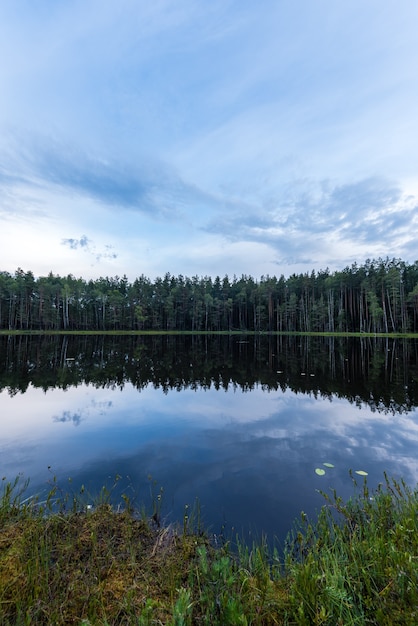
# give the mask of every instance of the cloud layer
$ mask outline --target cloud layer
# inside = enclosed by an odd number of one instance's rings
[[[351,262],[389,255],[415,261],[418,207],[417,148],[418,123],[415,108],[418,92],[418,55],[415,30],[418,8],[410,3],[355,2],[340,7],[328,0],[315,5],[305,0],[297,5],[266,0],[257,7],[249,2],[215,0],[207,6],[184,0],[173,5],[165,0],[142,6],[132,0],[116,4],[89,0],[68,6],[45,0],[36,9],[28,2],[0,6],[0,52],[7,61],[0,70],[0,133],[0,242],[3,270],[14,271],[19,265],[34,271],[89,275],[146,273],[153,277],[164,273],[203,274],[285,274],[323,268],[337,269]]]

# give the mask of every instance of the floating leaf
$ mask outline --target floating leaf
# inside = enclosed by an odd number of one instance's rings
[[[362,470],[358,470],[354,472],[357,474],[363,476],[367,476],[368,474],[368,472]]]
[[[330,463],[323,463],[324,466],[328,468],[334,468],[334,465]]]
[[[316,468],[315,471],[316,474],[320,476],[324,475],[326,473],[325,470],[320,468]]]

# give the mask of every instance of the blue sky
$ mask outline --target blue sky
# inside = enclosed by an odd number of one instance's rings
[[[127,275],[130,280],[143,273],[151,278],[169,273],[189,275],[287,275],[329,267],[332,271],[371,258],[396,256],[413,263],[417,258],[418,210],[418,3],[408,0],[352,0],[343,3],[332,0],[176,0],[2,0],[0,12],[0,270],[14,272],[19,266],[40,276],[49,272],[89,277]]]

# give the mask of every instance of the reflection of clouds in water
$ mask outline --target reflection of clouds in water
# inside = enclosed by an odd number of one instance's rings
[[[305,397],[291,396],[285,404],[280,397],[274,407],[263,405],[269,409],[266,415],[249,425],[255,434],[266,434],[270,436],[279,437],[284,434],[301,435],[306,432],[321,431],[327,435],[331,433],[339,437],[348,438],[352,436],[353,430],[361,431],[361,436],[365,441],[383,437],[389,437],[389,431],[397,440],[402,433],[409,440],[415,440],[418,444],[418,421],[415,412],[394,415],[373,412],[369,407],[364,407],[362,411],[345,400],[335,399],[331,404],[325,399],[316,399]]]
[[[111,408],[113,405],[113,401],[106,401],[98,402],[93,398],[91,402],[91,406],[94,408],[94,412],[98,414],[98,415],[102,415],[106,414],[107,410]]]
[[[386,471],[400,474],[413,481],[418,481],[418,463],[416,451],[418,446],[418,423],[415,412],[393,416],[386,413],[377,413],[366,407],[361,411],[354,405],[337,398],[331,403],[326,399],[296,395],[292,392],[263,395],[256,391],[244,398],[234,395],[232,403],[228,402],[228,394],[222,394],[222,404],[215,398],[218,415],[213,405],[210,414],[215,418],[204,421],[205,433],[201,433],[202,443],[206,435],[216,442],[220,451],[231,436],[228,446],[229,462],[234,458],[242,468],[242,457],[248,453],[253,460],[260,455],[265,461],[274,459],[275,455],[288,465],[303,464],[316,464],[323,461],[334,461],[343,474],[351,470],[375,468],[378,474]],[[244,442],[249,442],[251,449],[244,452]],[[236,455],[232,452],[237,445],[241,449]],[[221,425],[219,418],[221,414],[223,418]]]
[[[109,475],[119,473],[122,464],[132,476],[152,474],[165,488],[171,486],[181,500],[212,485],[214,503],[219,489],[235,493],[252,481],[260,481],[256,489],[260,497],[280,501],[280,507],[285,506],[282,493],[294,492],[295,506],[302,506],[295,494],[330,486],[343,489],[348,483],[348,469],[369,471],[371,485],[381,480],[385,470],[391,475],[403,475],[408,483],[418,480],[418,421],[415,413],[394,416],[382,413],[374,413],[365,407],[360,412],[355,405],[341,399],[328,400],[294,393],[290,390],[266,393],[259,387],[247,393],[191,389],[165,394],[149,385],[139,392],[127,383],[122,391],[83,385],[66,391],[58,390],[43,392],[35,390],[6,402],[14,410],[15,419],[7,424],[9,449],[3,456],[3,463],[13,458],[16,469],[32,476],[41,467],[51,464],[58,470],[74,477],[82,469],[97,461],[97,481],[103,480],[103,464],[107,462]],[[334,463],[335,468],[319,479],[313,471],[324,462]],[[36,446],[30,457],[23,452],[23,446],[29,442]],[[56,424],[82,425],[82,428],[61,427]],[[12,454],[11,447],[21,452],[21,456]]]
[[[60,423],[72,422],[75,426],[79,425],[83,418],[82,419],[81,413],[72,413],[68,411],[63,411],[63,413],[59,416],[53,416],[53,418],[52,418],[54,422],[62,422]]]
[[[53,422],[62,423],[72,423],[76,426],[79,426],[81,422],[87,419],[89,415],[95,414],[100,416],[105,415],[107,411],[112,407],[113,403],[112,401],[98,402],[93,398],[90,403],[86,408],[78,410],[74,412],[65,410],[59,415],[54,415],[52,418]]]
[[[95,427],[111,429],[116,419],[122,430],[113,440],[115,457],[122,447],[127,454],[132,447],[133,437],[127,441],[123,434],[122,423],[128,433],[128,423],[149,428],[151,439],[154,443],[151,450],[154,463],[160,455],[155,448],[156,441],[161,452],[166,445],[164,429],[171,438],[169,458],[175,457],[177,443],[179,459],[184,452],[184,436],[189,442],[188,456],[200,449],[203,456],[213,449],[217,449],[217,460],[211,471],[216,473],[227,465],[234,472],[241,472],[247,455],[251,466],[259,457],[274,464],[275,457],[288,464],[309,464],[313,466],[322,461],[335,461],[343,473],[353,469],[368,469],[373,465],[390,472],[401,468],[404,476],[410,475],[413,480],[418,480],[418,463],[416,452],[418,441],[418,423],[414,413],[394,415],[373,412],[368,406],[359,411],[358,407],[341,399],[316,398],[293,393],[289,390],[265,394],[260,388],[248,393],[226,393],[185,390],[181,393],[161,394],[150,386],[139,393],[127,386],[117,401],[102,401],[91,398],[88,406],[81,410],[75,407],[69,411],[63,411],[60,421],[76,424],[90,416],[108,415],[105,422],[96,422]],[[181,442],[174,443],[176,428],[182,431]],[[196,443],[196,429],[199,439]]]

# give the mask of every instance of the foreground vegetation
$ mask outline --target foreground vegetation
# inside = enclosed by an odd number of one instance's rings
[[[79,496],[58,498],[55,486],[44,503],[24,498],[25,492],[18,480],[11,484],[4,481],[0,509],[0,621],[2,625],[56,624],[134,624],[139,625],[164,624],[180,625],[197,624],[283,624],[344,626],[357,624],[412,625],[418,623],[418,491],[385,477],[385,483],[371,495],[365,482],[357,497],[345,503],[336,494],[324,495],[325,503],[316,521],[312,523],[303,515],[287,541],[284,553],[271,552],[263,542],[249,547],[242,543],[217,546],[186,515],[182,527],[159,527],[159,506],[157,501],[151,517],[133,515],[126,500],[124,511],[114,511],[104,497],[93,509],[83,506]]]
[[[331,273],[328,269],[289,277],[263,276],[258,281],[249,276],[217,278],[173,276],[168,273],[152,281],[143,274],[130,283],[126,277],[100,278],[88,281],[70,275],[62,277],[51,273],[47,276],[35,278],[32,272],[19,269],[13,275],[0,271],[0,329],[12,330],[143,331],[215,332],[226,331],[264,332],[399,333],[418,332],[418,261],[413,264],[390,258],[370,261]]]

